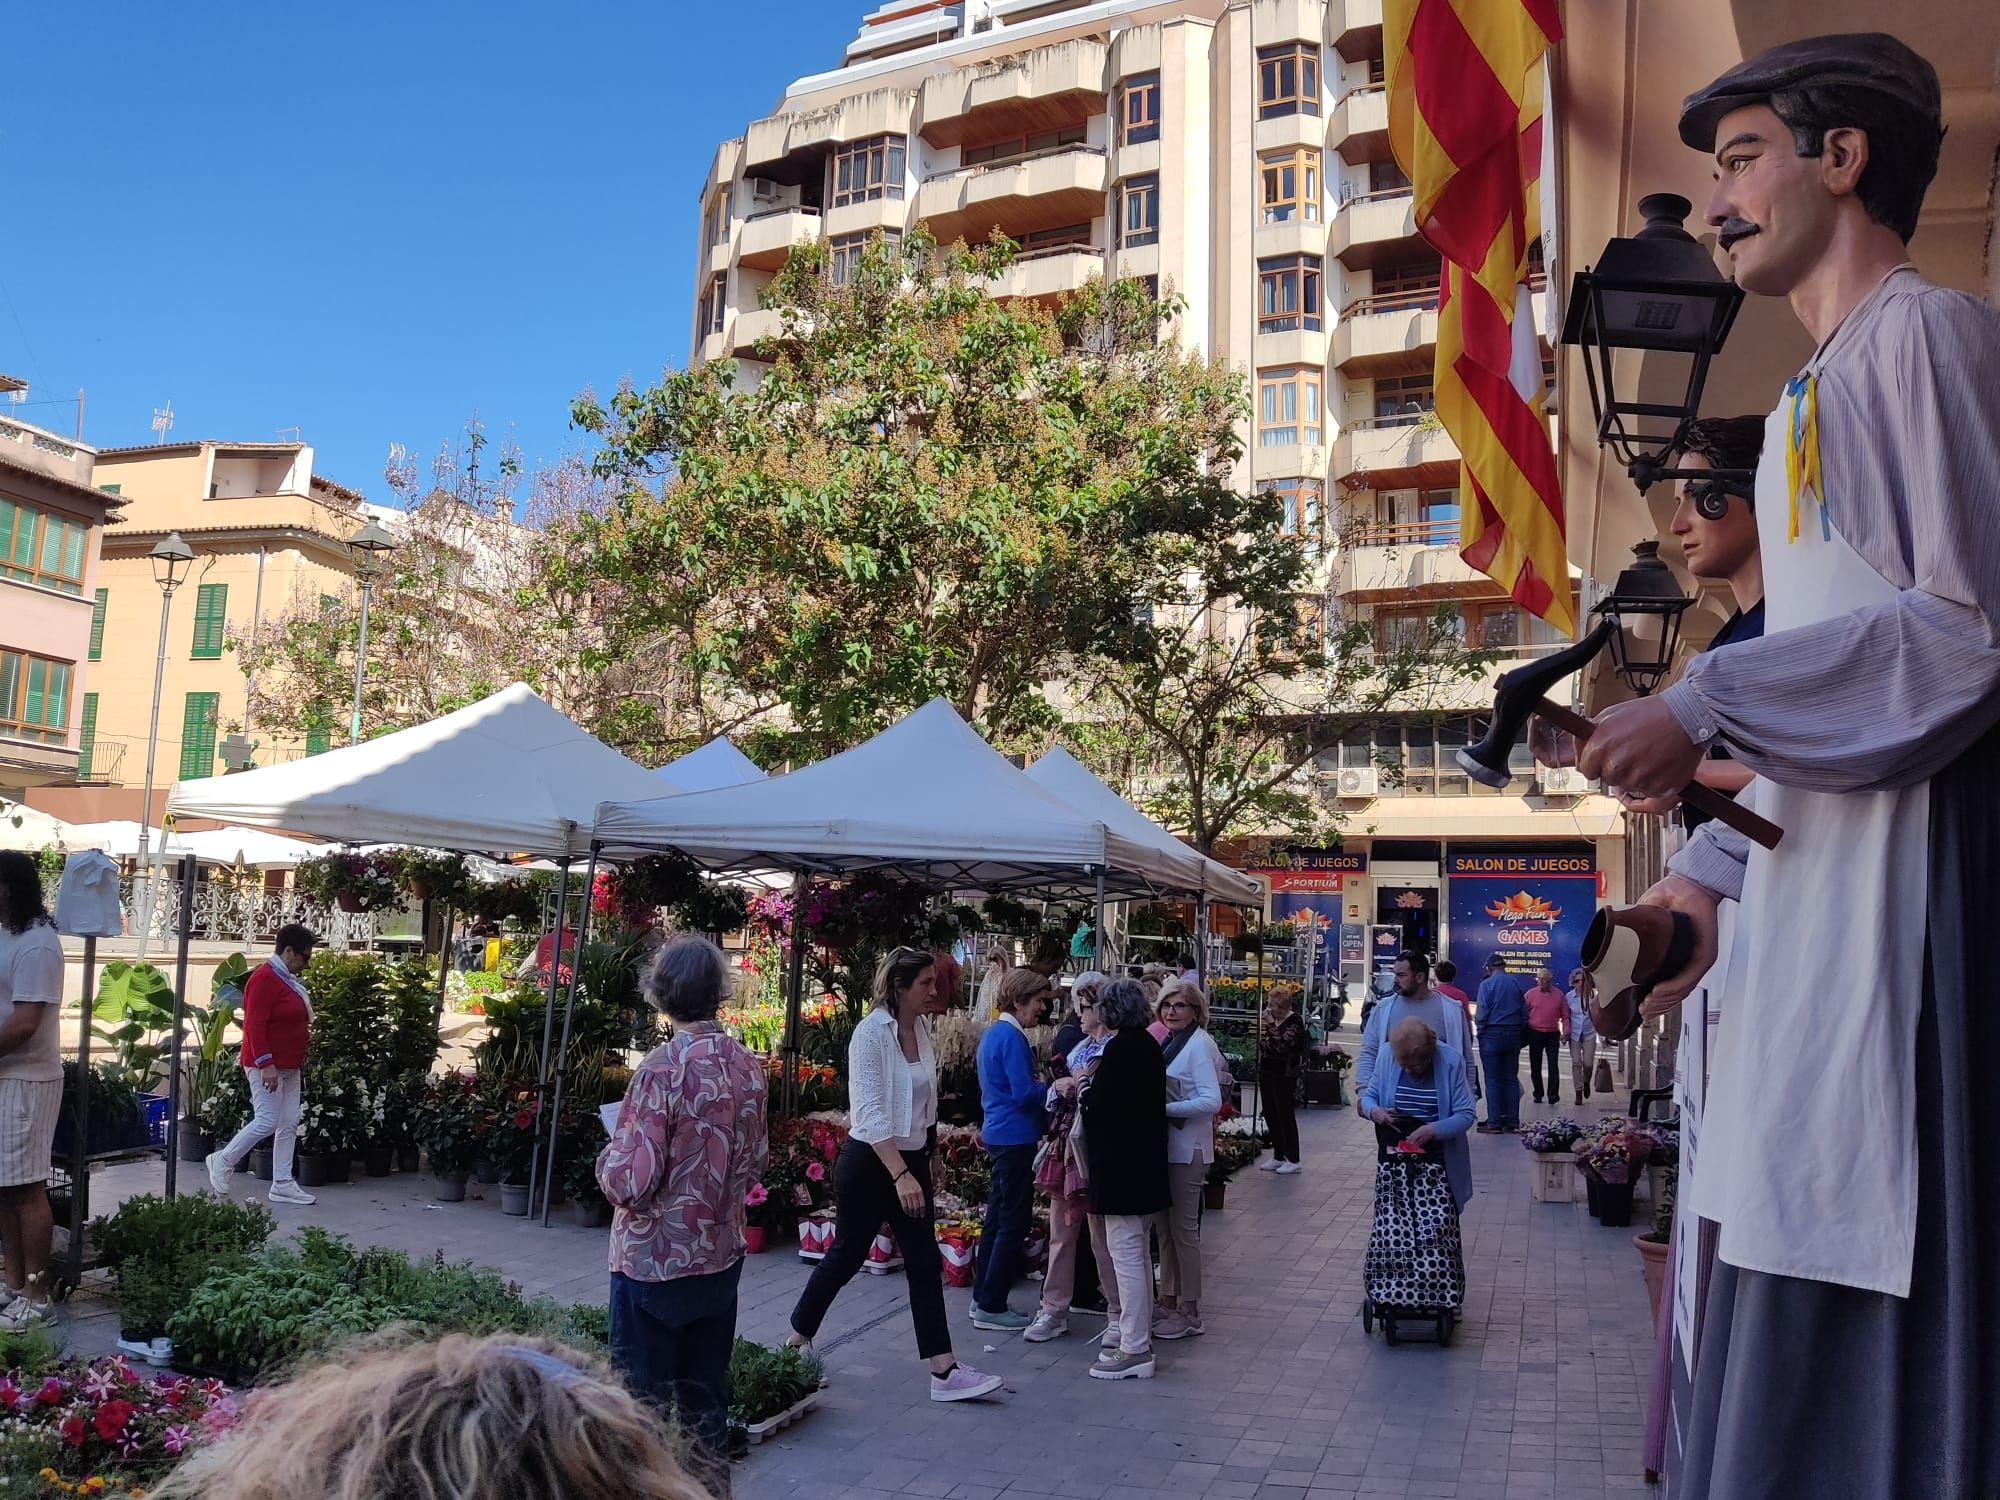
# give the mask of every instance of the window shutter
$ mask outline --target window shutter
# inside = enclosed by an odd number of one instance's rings
[[[101,660],[103,639],[108,599],[108,588],[100,587],[95,592],[93,612],[89,638],[88,658],[91,662]]]
[[[305,749],[308,756],[325,753],[330,747],[330,730],[323,726],[309,728],[306,736]]]
[[[180,776],[182,780],[203,779],[213,774],[214,765],[219,694],[214,692],[187,693],[185,701]]]
[[[80,747],[78,773],[79,780],[91,779],[98,706],[98,693],[83,694],[80,723]]]
[[[195,659],[218,659],[223,652],[226,617],[227,584],[203,584],[198,587],[191,657]]]

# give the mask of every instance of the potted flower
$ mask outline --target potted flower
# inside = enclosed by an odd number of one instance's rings
[[[1549,1120],[1532,1122],[1522,1132],[1522,1144],[1535,1158],[1535,1174],[1531,1181],[1531,1198],[1533,1202],[1565,1204],[1574,1203],[1576,1158],[1571,1151],[1583,1133],[1581,1125],[1566,1116]]]
[[[381,1085],[383,1117],[378,1141],[393,1153],[395,1170],[414,1173],[420,1166],[417,1132],[418,1115],[426,1085],[426,1077],[420,1070],[396,1074]]]
[[[1659,1325],[1669,1261],[1677,1191],[1677,1164],[1657,1168],[1649,1165],[1649,1174],[1657,1170],[1660,1174],[1656,1181],[1652,1228],[1632,1237],[1642,1259],[1642,1272],[1646,1284],[1655,1330]]]
[[[1598,1197],[1597,1217],[1606,1227],[1623,1227],[1630,1224],[1634,1177],[1645,1163],[1651,1144],[1648,1137],[1629,1128],[1626,1122],[1620,1122],[1620,1127],[1598,1135],[1587,1134],[1575,1143],[1573,1153],[1590,1179],[1596,1181]]]
[[[772,1235],[782,1231],[783,1203],[774,1197],[762,1181],[750,1184],[744,1198],[745,1216],[745,1247],[748,1254],[759,1254],[767,1250]]]
[[[308,1188],[321,1187],[334,1180],[334,1159],[339,1155],[341,1180],[345,1180],[348,1131],[345,1104],[339,1093],[340,1085],[330,1078],[304,1095],[297,1136],[296,1178],[299,1184]]]
[[[558,1169],[555,1185],[568,1202],[572,1221],[582,1228],[602,1228],[611,1221],[611,1207],[598,1182],[596,1171],[596,1155],[587,1149],[565,1151]]]
[[[1344,1048],[1333,1044],[1319,1044],[1307,1053],[1304,1076],[1305,1103],[1309,1106],[1338,1107],[1345,1104],[1344,1078],[1352,1063],[1352,1057]]]
[[[349,913],[373,912],[396,907],[402,900],[400,868],[395,857],[389,854],[336,851],[302,861],[294,870],[294,888],[323,905],[334,905]]]
[[[541,1105],[534,1088],[517,1088],[506,1091],[489,1119],[483,1146],[498,1172],[503,1213],[523,1217],[529,1212],[529,1181],[534,1169],[537,1140],[536,1127]]]
[[[405,889],[418,901],[434,901],[456,905],[463,902],[470,885],[467,863],[462,855],[443,851],[415,848],[406,848],[395,852],[398,875]]]
[[[439,1202],[462,1202],[468,1179],[479,1151],[483,1114],[476,1081],[470,1073],[450,1072],[429,1078],[416,1115],[416,1135],[440,1184],[435,1195]]]

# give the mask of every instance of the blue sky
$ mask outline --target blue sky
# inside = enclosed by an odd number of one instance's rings
[[[84,438],[100,447],[149,442],[152,411],[172,398],[175,439],[275,440],[297,426],[323,473],[386,502],[382,468],[391,441],[427,458],[476,414],[496,443],[511,431],[531,462],[578,445],[566,422],[569,398],[588,384],[607,391],[627,374],[643,384],[687,357],[699,184],[717,143],[771,110],[792,78],[834,66],[867,7],[863,0],[768,0],[758,7],[656,0],[574,5],[410,0],[323,5],[86,3],[21,7],[8,17],[0,160],[8,185],[0,261],[0,370],[33,382],[22,418],[68,433],[78,387],[87,391]]]

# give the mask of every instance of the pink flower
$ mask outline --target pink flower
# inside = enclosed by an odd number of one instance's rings
[[[179,1456],[194,1439],[193,1428],[183,1424],[168,1427],[162,1435],[162,1443],[165,1450],[169,1455]]]
[[[24,1399],[21,1390],[11,1377],[0,1378],[0,1411],[14,1411]]]
[[[131,1403],[120,1400],[111,1400],[103,1403],[96,1412],[95,1427],[99,1436],[107,1442],[114,1441],[122,1436],[135,1411]]]
[[[115,1368],[107,1365],[92,1369],[82,1383],[81,1389],[85,1397],[93,1401],[104,1401],[113,1395],[119,1386],[119,1378]]]
[[[753,1183],[745,1194],[745,1202],[746,1206],[754,1207],[763,1205],[768,1200],[768,1192],[761,1183]]]
[[[67,1446],[80,1449],[85,1439],[85,1421],[81,1412],[72,1412],[69,1416],[65,1417],[59,1426],[60,1440]]]
[[[67,1386],[55,1376],[48,1376],[35,1393],[33,1398],[36,1404],[52,1407],[61,1404],[67,1394]]]
[[[825,1176],[825,1167],[820,1161],[812,1161],[806,1166],[805,1174],[808,1179],[814,1182],[822,1181]]]

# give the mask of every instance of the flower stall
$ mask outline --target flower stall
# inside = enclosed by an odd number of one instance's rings
[[[1524,1128],[1521,1138],[1523,1147],[1535,1157],[1535,1171],[1531,1181],[1531,1200],[1538,1203],[1570,1204],[1574,1202],[1577,1161],[1572,1149],[1583,1134],[1583,1127],[1570,1117],[1560,1116],[1554,1119],[1532,1122]]]

